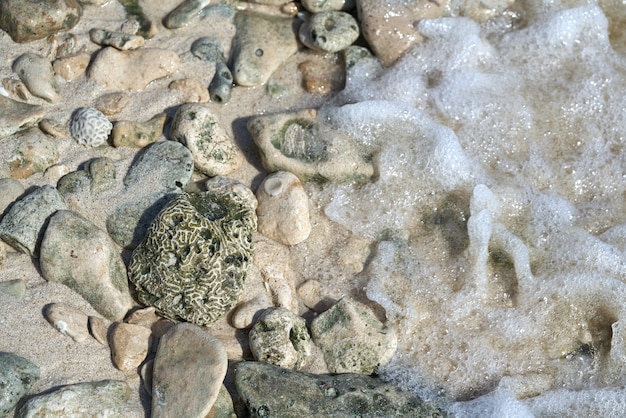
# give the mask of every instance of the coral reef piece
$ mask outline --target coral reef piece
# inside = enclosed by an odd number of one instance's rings
[[[72,116],[70,127],[70,131],[73,138],[80,144],[89,147],[96,147],[105,144],[112,129],[112,124],[104,114],[95,108],[89,107],[77,109]]]

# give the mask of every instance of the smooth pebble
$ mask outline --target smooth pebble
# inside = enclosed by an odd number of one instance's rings
[[[110,322],[100,317],[96,316],[88,316],[88,329],[91,336],[97,341],[102,344],[108,344],[108,333],[110,325]]]
[[[197,78],[187,78],[176,80],[170,83],[169,88],[178,91],[182,93],[182,101],[185,103],[201,103],[208,102],[210,98],[207,87],[204,85]]]
[[[49,102],[53,103],[59,101],[60,97],[57,84],[54,75],[54,71],[52,65],[48,59],[31,52],[27,52],[19,56],[14,62],[12,68],[28,89],[32,95],[42,98]]]
[[[103,113],[103,114],[108,116],[116,114],[122,111],[130,102],[131,97],[128,93],[124,92],[112,92],[101,95],[97,98],[95,102],[94,107]]]
[[[63,303],[53,303],[45,306],[44,315],[47,321],[59,332],[70,337],[76,342],[81,343],[85,341],[89,338],[88,323],[88,317],[85,313],[78,309]]]
[[[122,322],[112,325],[109,337],[109,345],[111,348],[111,355],[114,366],[122,371],[128,371],[136,369],[145,359],[149,351],[151,340],[151,330],[142,326]]]
[[[75,80],[84,74],[88,66],[92,56],[84,53],[75,55],[67,56],[56,59],[52,64],[53,69],[55,74],[67,81],[71,81]]]

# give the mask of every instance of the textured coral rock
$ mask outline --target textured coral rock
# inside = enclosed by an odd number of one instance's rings
[[[141,303],[155,307],[160,314],[168,318],[206,325],[212,323],[233,307],[241,295],[248,268],[253,257],[252,234],[256,229],[255,209],[243,195],[233,191],[213,190],[201,193],[181,194],[168,203],[151,224],[144,240],[134,251],[129,266],[129,277],[136,287],[138,297]]]
[[[105,144],[113,126],[106,116],[97,109],[90,107],[84,107],[75,111],[70,122],[70,131],[73,138],[80,144],[89,147],[96,147]]]

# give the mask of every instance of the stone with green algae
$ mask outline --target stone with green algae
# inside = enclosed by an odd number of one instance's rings
[[[143,241],[133,252],[129,267],[129,277],[137,290],[137,295],[141,303],[155,307],[161,315],[171,319],[187,321],[200,325],[211,324],[232,308],[242,294],[248,267],[251,263],[253,255],[252,234],[256,229],[256,219],[255,208],[243,194],[223,189],[217,189],[199,193],[182,193],[170,201],[152,222]]]

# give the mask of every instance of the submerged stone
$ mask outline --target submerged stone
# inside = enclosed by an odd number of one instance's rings
[[[202,325],[212,323],[233,307],[241,295],[248,268],[253,257],[252,234],[256,229],[255,209],[241,194],[225,191],[209,191],[202,193],[180,194],[167,204],[151,224],[144,240],[133,252],[129,267],[129,276],[136,288],[140,303],[155,307],[160,314],[168,318],[187,321]]]

